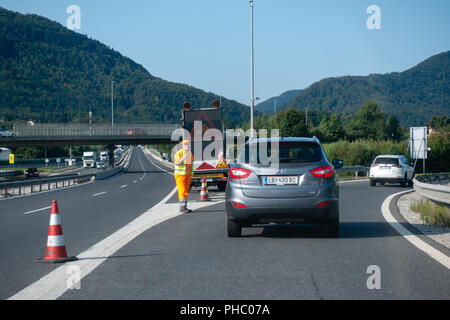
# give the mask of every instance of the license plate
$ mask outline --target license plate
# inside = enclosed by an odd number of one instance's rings
[[[266,176],[265,178],[264,176],[264,184],[267,185],[297,185],[298,183],[298,176],[269,176],[271,177]]]
[[[385,166],[380,168],[383,170],[390,170],[391,168],[387,166]]]

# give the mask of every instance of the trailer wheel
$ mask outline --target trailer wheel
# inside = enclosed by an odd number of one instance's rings
[[[221,191],[225,191],[227,184],[227,182],[219,182],[217,185],[218,189]]]

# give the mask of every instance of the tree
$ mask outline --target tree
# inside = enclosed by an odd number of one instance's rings
[[[377,103],[373,102],[368,102],[363,106],[361,107],[350,122],[348,126],[348,132],[350,137],[354,139],[364,139],[381,140],[384,135],[385,124],[386,120],[386,116],[381,110]]]
[[[323,136],[326,141],[337,141],[345,138],[345,130],[341,120],[341,116],[339,114],[333,113],[330,117],[324,116],[319,126],[319,130],[320,130]]]
[[[398,120],[395,116],[390,116],[386,123],[384,131],[384,138],[387,140],[399,141],[401,140],[403,135],[402,132],[400,124]]]
[[[437,117],[439,116],[433,116],[431,120],[427,123],[425,124],[426,126],[431,128],[448,132],[450,132],[450,118],[449,118],[446,116]]]
[[[285,137],[302,137],[308,135],[308,131],[306,125],[305,118],[305,114],[297,109],[293,108],[281,112],[277,114],[275,121],[276,125],[280,131],[280,136]]]

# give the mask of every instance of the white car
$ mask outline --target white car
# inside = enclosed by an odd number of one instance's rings
[[[102,169],[106,168],[106,166],[104,162],[97,162],[97,168]]]
[[[405,156],[401,155],[380,155],[376,157],[371,166],[369,176],[371,186],[376,186],[377,181],[383,185],[386,183],[399,183],[403,188],[407,185],[412,186],[413,184],[414,173],[414,169],[413,165],[408,162]]]

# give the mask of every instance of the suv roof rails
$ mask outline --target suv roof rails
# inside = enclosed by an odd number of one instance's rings
[[[315,136],[314,135],[312,139],[314,140],[314,141],[319,143],[320,144],[321,144],[320,140]]]

